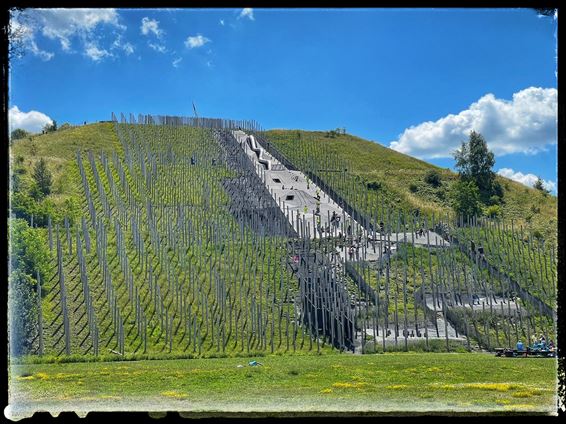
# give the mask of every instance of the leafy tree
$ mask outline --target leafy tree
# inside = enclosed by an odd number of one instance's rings
[[[29,194],[22,191],[12,191],[10,198],[11,203],[10,204],[11,212],[15,218],[20,218],[26,221],[30,221],[32,215],[36,215],[36,210],[37,204],[34,200]],[[21,187],[21,180],[19,183]]]
[[[20,139],[23,139],[29,136],[30,133],[22,129],[18,128],[16,129],[14,129],[11,133],[10,138],[12,141]]]
[[[9,261],[12,272],[16,270],[35,278],[37,270],[40,274],[43,281],[48,272],[51,253],[43,236],[41,230],[31,228],[25,220],[9,218],[9,225],[10,232],[9,237],[9,250],[10,256]]]
[[[41,281],[45,281],[48,273],[51,254],[47,246],[44,233],[40,230],[31,228],[25,220],[10,218],[8,222],[9,234],[9,258],[8,299],[9,309],[8,320],[10,353],[15,356],[30,353],[33,341],[37,334],[37,304],[36,277],[39,272]]]
[[[29,189],[29,195],[34,201],[38,202],[44,199],[45,195],[41,189],[36,181],[33,181]]]
[[[439,187],[441,184],[441,177],[438,171],[434,169],[427,171],[427,173],[424,179],[426,183],[434,187]]]
[[[22,186],[21,178],[20,174],[14,172],[11,176],[11,185],[10,190],[13,192],[17,192],[21,190]]]
[[[54,119],[52,122],[52,124],[47,124],[43,127],[43,131],[46,133],[53,132],[57,131],[57,123]]]
[[[10,353],[13,357],[31,353],[32,345],[34,339],[37,333],[37,303],[36,299],[37,293],[35,290],[36,280],[29,275],[21,271],[17,270],[11,273],[8,281],[9,287],[8,303],[9,339]]]
[[[533,188],[546,194],[549,192],[544,186],[544,184],[543,180],[539,176],[533,186]]]
[[[473,181],[460,180],[453,184],[451,192],[451,201],[454,211],[465,218],[472,218],[470,217],[481,215],[480,191]]]
[[[33,173],[33,177],[39,189],[43,195],[48,195],[51,193],[52,181],[52,175],[48,169],[45,161],[42,157],[39,162],[35,165]]]
[[[458,170],[461,178],[465,181],[473,181],[479,190],[482,199],[486,202],[492,194],[502,195],[502,191],[500,186],[495,179],[495,174],[492,169],[495,161],[493,152],[489,151],[487,144],[482,135],[474,131],[471,131],[468,142],[463,142],[460,149],[455,152],[454,157],[456,161],[456,167]]]

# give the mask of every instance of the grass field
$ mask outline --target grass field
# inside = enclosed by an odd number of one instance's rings
[[[238,411],[255,412],[346,413],[354,411],[409,413],[438,412],[463,413],[499,413],[522,412],[552,414],[556,411],[556,361],[552,359],[497,358],[486,354],[431,354],[389,353],[387,354],[354,356],[345,354],[280,356],[273,355],[257,358],[264,366],[250,367],[247,362],[255,358],[235,358],[51,364],[13,365],[10,370],[10,416],[25,416],[36,410],[59,412],[73,410],[78,412],[114,410],[207,412],[219,415]]]

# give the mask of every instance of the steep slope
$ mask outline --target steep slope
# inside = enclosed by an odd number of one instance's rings
[[[25,211],[46,242],[52,230],[51,272],[43,278],[46,342],[52,354],[118,351],[122,353],[221,355],[253,351],[285,352],[320,349],[317,319],[309,336],[297,305],[304,296],[298,295],[297,271],[293,266],[297,252],[287,238],[260,231],[266,215],[272,228],[275,205],[266,191],[265,204],[253,206],[250,188],[262,182],[238,157],[238,147],[229,131],[182,126],[99,123],[17,141],[12,147],[13,170],[21,187],[13,193],[18,215]],[[399,255],[375,263],[350,257],[347,265],[359,278],[346,281],[355,312],[352,331],[363,333],[361,349],[367,351],[378,348],[377,337],[381,334],[384,349],[387,330],[408,341],[408,329],[424,329],[428,349],[427,326],[432,323],[439,338],[438,323],[456,322],[459,332],[471,335],[482,346],[492,347],[515,343],[512,332],[516,317],[509,310],[494,321],[493,311],[473,311],[474,296],[484,295],[489,309],[500,300],[514,302],[507,274],[529,295],[519,311],[518,319],[530,318],[520,328],[523,334],[539,331],[552,334],[552,322],[532,305],[540,300],[551,308],[556,286],[555,252],[532,239],[535,223],[552,236],[556,231],[550,222],[556,215],[556,199],[502,179],[505,192],[504,217],[515,217],[515,229],[499,222],[448,229],[462,241],[463,249],[399,248]],[[269,131],[269,142],[292,160],[292,165],[327,182],[328,188],[347,195],[347,201],[376,226],[382,219],[389,228],[383,233],[413,232],[420,228],[444,230],[422,219],[432,213],[442,219],[450,209],[448,195],[456,174],[348,134],[328,138],[324,132]],[[54,193],[37,202],[30,197],[31,174],[38,159],[43,157],[54,176]],[[300,245],[299,254],[341,249],[355,244],[353,234]],[[480,266],[467,248],[471,239],[484,246],[490,267]],[[320,266],[299,278],[307,285],[321,276]],[[539,210],[524,233],[517,231],[517,218],[526,225],[529,211]],[[441,184],[434,188],[425,178],[432,169],[441,175]],[[460,297],[462,281],[472,291]],[[473,281],[490,283],[475,287]],[[358,288],[371,285],[367,293]]]
[[[349,169],[347,173],[364,184],[358,184],[360,191],[359,195],[365,195],[364,188],[370,195],[377,192],[392,205],[410,212],[418,208],[421,212],[442,215],[450,211],[450,188],[457,179],[457,174],[448,169],[444,169],[385,147],[377,143],[348,134],[329,137],[328,132],[320,131],[286,130],[278,129],[265,132],[266,138],[295,163],[307,156],[318,158],[321,164],[326,164],[330,157],[330,167],[339,162]],[[506,219],[512,219],[536,235],[538,233],[546,239],[555,242],[557,227],[557,200],[555,196],[545,194],[504,177],[496,176],[504,190],[504,197],[501,205],[502,217]],[[434,187],[425,181],[427,173],[434,170],[441,175],[441,183],[439,187]]]

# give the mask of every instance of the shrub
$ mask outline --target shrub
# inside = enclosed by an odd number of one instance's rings
[[[33,177],[37,184],[39,189],[44,195],[48,195],[51,193],[52,179],[52,173],[48,170],[46,162],[42,157],[39,162],[35,166],[33,172]]]
[[[502,202],[502,200],[500,196],[496,195],[493,195],[489,198],[488,205],[500,205]]]
[[[10,264],[13,270],[18,270],[35,278],[38,271],[43,280],[48,273],[51,255],[45,239],[43,237],[41,232],[37,229],[30,227],[27,222],[21,219],[9,219],[10,238],[9,255]]]
[[[418,190],[418,188],[416,184],[412,183],[409,186],[409,191],[410,189],[411,193],[416,193]]]
[[[43,127],[43,131],[46,133],[53,132],[57,131],[58,127],[57,128],[57,123],[54,119],[52,122],[52,124],[47,124]]]
[[[23,139],[29,136],[29,133],[23,129],[17,128],[11,132],[10,138],[12,141],[20,139]]]
[[[533,238],[538,240],[541,241],[543,240],[543,236],[541,232],[537,229],[536,229],[532,232],[532,236]]]
[[[371,181],[366,184],[367,188],[370,190],[378,191],[379,190],[382,188],[382,183],[378,181]]]
[[[15,191],[11,195],[11,212],[16,218],[20,218],[29,221],[31,216],[36,213],[36,203],[32,197],[29,194],[21,192]]]
[[[485,215],[491,218],[497,218],[501,216],[502,212],[502,210],[500,206],[496,204],[487,207],[485,211]]]
[[[530,209],[533,214],[537,214],[540,213],[540,207],[539,207],[534,204],[532,204]]]
[[[440,186],[442,182],[441,177],[438,171],[433,169],[429,171],[428,171],[426,175],[425,176],[424,181],[428,184],[434,187],[438,187]]]

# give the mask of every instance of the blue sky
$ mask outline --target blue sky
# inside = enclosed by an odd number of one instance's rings
[[[348,132],[445,167],[453,167],[451,153],[472,129],[481,132],[496,155],[495,171],[530,185],[535,175],[541,176],[556,193],[557,164],[556,145],[556,38],[557,18],[539,16],[531,9],[310,9],[218,9],[202,10],[116,9],[27,10],[16,21],[24,28],[26,55],[11,62],[10,88],[11,124],[31,127],[49,119],[76,124],[109,119],[111,112],[192,115],[193,100],[201,116],[256,120],[266,128],[297,128],[320,131],[344,126]]]

